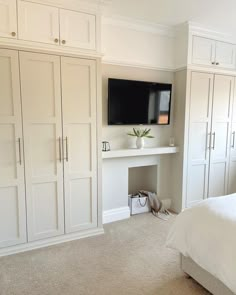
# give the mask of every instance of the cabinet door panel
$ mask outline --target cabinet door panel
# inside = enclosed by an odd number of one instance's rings
[[[29,144],[28,148],[30,152],[31,158],[31,172],[33,177],[38,177],[57,176],[57,163],[55,160],[55,152],[57,147],[56,143],[56,127],[54,123],[48,124],[39,124],[35,123],[37,124],[32,124],[29,128],[29,133],[30,139],[28,142]]]
[[[23,150],[22,141],[22,130],[21,109],[20,94],[18,57],[18,51],[0,49],[0,106],[1,104],[0,111],[0,248],[14,245],[26,242],[26,223],[24,177],[24,164],[22,150]]]
[[[192,53],[192,63],[197,64],[203,65],[207,65],[212,66],[212,62],[216,61],[215,60],[215,41],[213,40],[201,37],[193,36]]]
[[[228,194],[231,194],[236,193],[236,180],[235,182],[236,176],[236,158],[232,159],[231,157],[229,172],[229,179]]]
[[[2,37],[13,38],[17,38],[17,24],[16,5],[16,0],[0,0],[0,36]],[[15,33],[15,35],[13,34],[11,33]]]
[[[17,153],[16,154],[17,150],[16,151],[17,145],[17,141],[15,133],[16,133],[15,126],[15,124],[6,124],[6,123],[0,125],[0,137],[2,140],[0,144],[0,156],[1,154],[0,162],[0,171],[1,179],[4,180],[13,179],[17,178],[17,157],[16,159]]]
[[[96,50],[96,32],[95,28],[96,24],[96,19],[95,15],[66,10],[60,9],[60,35],[61,45],[66,46],[87,49]],[[64,45],[61,40],[65,40],[66,42]]]
[[[46,61],[43,59],[36,60],[32,59],[28,61],[32,67],[37,69],[32,76],[28,77],[29,81],[30,87],[25,87],[24,92],[24,102],[27,106],[27,110],[25,110],[28,120],[37,120],[37,118],[41,119],[43,117],[54,118],[56,114],[55,102],[54,95],[55,87],[60,85],[58,84],[54,86],[52,80],[55,75],[55,63]],[[38,89],[32,94],[32,89]],[[40,87],[39,82],[39,80],[42,86],[44,87]]]
[[[14,58],[15,56],[15,61],[16,63],[18,59],[17,57],[17,52],[13,58],[11,54],[14,51],[9,51],[9,55],[7,55],[7,51],[1,50],[0,53],[1,53],[0,64],[0,69],[5,69],[1,71],[0,72],[1,91],[0,94],[0,114],[1,118],[14,117],[14,96],[15,92],[17,95],[16,85],[12,84],[12,82],[16,82],[12,79],[14,78],[11,76],[16,74],[11,71],[16,70],[17,70],[18,66],[17,64],[12,70],[12,66],[14,66]]]
[[[230,161],[229,174],[229,178],[228,193],[236,193],[236,93],[234,90],[234,99],[232,111],[232,121],[230,137]],[[236,83],[235,86],[236,88]]]
[[[227,122],[215,122],[213,126],[213,130],[215,131],[217,131],[212,133],[212,143],[211,160],[223,159],[227,159],[228,155],[228,140],[229,130],[230,124]]]
[[[92,214],[93,209],[91,205],[93,201],[92,198],[92,183],[91,178],[82,178],[78,179],[71,179],[70,184],[70,193],[71,191],[69,203],[70,203],[70,221],[71,225],[86,225],[91,224],[93,223]]]
[[[216,56],[215,60],[218,64],[219,63],[218,67],[230,68],[234,69],[236,65],[235,64],[235,47],[233,44],[222,42],[217,41],[216,44]]]
[[[19,38],[25,40],[55,44],[59,44],[54,41],[56,38],[59,39],[59,31],[58,8],[53,7],[29,2],[19,1],[19,6],[18,10],[19,14]]]
[[[213,75],[205,73],[201,73],[193,72],[191,78],[190,106],[189,137],[188,162],[187,193],[187,200],[186,205],[191,206],[196,202],[204,199],[207,197],[208,187],[209,155],[209,135],[211,128],[211,110],[212,102],[213,80]]]
[[[22,99],[24,115],[23,122],[25,137],[25,159],[26,181],[27,210],[28,228],[28,236],[30,241],[59,235],[64,233],[63,180],[63,169],[59,154],[61,149],[59,146],[62,135],[61,112],[60,73],[60,61],[59,57],[42,54],[20,52],[21,79]]]
[[[91,228],[97,226],[97,172],[96,155],[97,151],[96,134],[96,66],[95,61],[84,60],[73,58],[67,58],[63,57],[61,60],[62,82],[63,127],[64,144],[65,160],[64,170],[65,186],[65,209],[66,233]]]
[[[191,172],[188,177],[188,188],[187,193],[188,197],[186,206],[189,207],[195,204],[195,203],[203,200],[207,194],[206,187],[207,189],[208,170],[208,166],[203,164],[197,164],[191,166]]]
[[[36,233],[45,233],[49,234],[51,233],[54,235],[58,227],[58,204],[57,189],[57,185],[56,180],[55,182],[35,183],[32,188],[32,202],[34,205],[35,210],[34,215],[34,229]],[[43,219],[42,217],[43,214]]]
[[[234,80],[231,76],[215,75],[214,84],[213,104],[212,119],[212,146],[210,158],[210,166],[209,189],[209,197],[220,196],[226,194],[227,190],[228,175],[229,163],[230,126],[231,120],[231,114],[233,95],[233,84]],[[221,176],[221,182],[219,179]]]
[[[219,163],[214,162],[216,163],[210,165],[209,185],[209,197],[215,197],[222,196],[226,194],[227,174],[227,163],[223,162],[217,162]]]
[[[71,161],[72,159],[74,160],[70,162],[70,168],[72,172],[76,172],[80,171],[81,173],[86,170],[88,174],[91,170],[92,164],[91,152],[92,154],[91,132],[91,128],[90,124],[72,124],[68,130],[68,137],[70,140],[69,144]]]

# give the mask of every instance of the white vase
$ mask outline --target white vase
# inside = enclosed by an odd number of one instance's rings
[[[138,149],[142,149],[144,146],[144,138],[142,137],[137,137],[136,142],[136,146]]]

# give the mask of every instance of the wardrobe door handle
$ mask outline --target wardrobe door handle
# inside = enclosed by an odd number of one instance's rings
[[[12,31],[14,32],[11,32],[11,34],[14,38],[16,36],[16,32]]]
[[[207,138],[207,149],[209,149],[210,151],[211,147],[211,133],[208,133]]]
[[[219,62],[216,62],[216,65],[219,65]]]
[[[22,154],[21,149],[21,140],[19,137],[17,141],[18,142],[18,146],[19,158],[19,164],[22,165],[22,157],[21,152]]]
[[[61,141],[61,137],[59,137],[59,161],[61,164],[62,160],[62,152],[61,143],[62,145]]]
[[[213,139],[213,144],[212,149],[215,150],[215,142],[216,136],[216,132],[214,132],[212,133]]]
[[[233,137],[232,146],[230,147],[235,148],[235,137],[236,133],[235,130],[232,134]]]
[[[66,40],[62,40],[62,43],[63,45],[66,44]]]
[[[66,158],[65,159],[67,163],[69,159],[68,158],[68,137],[65,138],[66,146]]]
[[[213,61],[212,64],[213,65],[217,64]]]

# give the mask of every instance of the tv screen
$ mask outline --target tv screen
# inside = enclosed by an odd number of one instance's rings
[[[116,79],[110,78],[108,80],[108,125],[135,125],[139,124],[148,125],[152,124],[161,125],[168,125],[170,122],[170,115],[171,97],[172,85],[168,84],[149,82]]]

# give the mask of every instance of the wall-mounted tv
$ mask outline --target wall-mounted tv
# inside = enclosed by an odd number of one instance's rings
[[[108,125],[137,125],[141,124],[146,125],[166,125],[170,124],[170,113],[171,101],[172,85],[160,83],[118,79],[110,78],[108,80]]]

